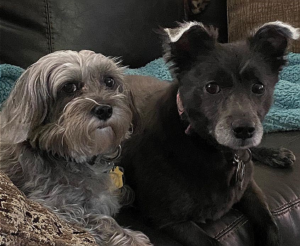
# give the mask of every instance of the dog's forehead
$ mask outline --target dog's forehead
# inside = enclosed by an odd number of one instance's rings
[[[87,57],[84,61],[81,67],[82,71],[83,69],[83,74],[84,78],[94,77],[99,79],[101,77],[110,76],[108,77],[113,77],[116,79],[120,79],[122,78],[123,70],[124,68],[120,65],[120,61],[119,60],[115,58],[107,57],[101,54],[96,54],[93,56]]]
[[[62,67],[65,69],[81,69],[81,70],[89,68],[92,69],[96,69],[98,68],[103,70],[106,69],[116,69],[118,65],[117,64],[116,59],[110,58],[103,55],[99,53],[95,53],[87,50],[84,50],[79,52],[73,51],[58,51],[41,58],[38,63],[41,67],[54,69],[57,68]]]
[[[52,55],[42,60],[40,66],[42,67],[41,71],[45,74],[43,75],[55,79],[52,81],[58,81],[66,79],[73,80],[83,80],[89,78],[92,76],[99,76],[102,74],[118,73],[122,71],[114,60],[105,56],[101,54],[97,54],[93,52],[88,53],[86,52],[60,52],[60,53]]]
[[[191,69],[193,74],[197,77],[202,76],[207,78],[197,83],[207,83],[207,80],[217,80],[226,83],[230,78],[232,79],[246,73],[255,75],[257,77],[267,72],[269,70],[259,57],[249,51],[248,47],[241,45],[232,45],[228,44],[230,45],[225,45],[216,50],[208,56],[204,57],[199,57],[197,64]]]

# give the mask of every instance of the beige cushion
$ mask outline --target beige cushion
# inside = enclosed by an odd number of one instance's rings
[[[300,27],[300,0],[227,0],[228,16],[228,31],[229,41],[235,41],[245,37],[249,34],[249,31],[267,22],[275,21],[279,20],[280,21],[286,22],[296,27]],[[294,42],[290,50],[294,52],[300,52],[300,40]]]

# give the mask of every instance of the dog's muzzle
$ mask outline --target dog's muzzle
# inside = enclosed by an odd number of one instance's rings
[[[263,128],[261,124],[258,120],[255,121],[251,119],[247,118],[240,118],[236,117],[236,118],[232,120],[232,117],[226,117],[219,121],[214,130],[213,134],[218,143],[222,145],[227,146],[233,149],[245,149],[253,147],[258,145],[261,141],[263,133]]]
[[[234,120],[231,125],[233,133],[236,138],[246,140],[244,139],[252,138],[254,134],[255,130],[255,124],[253,121],[249,121],[242,119],[237,119],[239,120]]]

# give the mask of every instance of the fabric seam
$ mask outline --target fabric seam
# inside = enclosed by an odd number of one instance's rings
[[[285,204],[284,204],[276,209],[275,209],[272,211],[271,211],[273,215],[281,215],[285,213],[289,210],[290,210],[290,208],[299,206],[300,204],[300,199],[298,198],[296,199]]]
[[[241,226],[242,226],[249,221],[248,220],[243,214],[236,219],[219,232],[216,234],[215,238],[219,240],[220,239],[221,239],[229,233],[233,231],[238,228],[239,225],[242,224]],[[285,204],[270,212],[275,216],[281,215],[287,212],[292,209],[294,209],[298,207],[300,207],[300,200],[299,198],[295,200]]]
[[[217,239],[219,239],[223,237],[235,228],[237,228],[238,225],[244,221],[245,222],[247,221],[246,217],[243,215],[240,216],[227,226],[218,233],[215,237]]]

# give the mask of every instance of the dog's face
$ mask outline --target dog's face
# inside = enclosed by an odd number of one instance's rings
[[[130,94],[123,85],[123,70],[111,59],[91,51],[76,52],[72,51],[58,51],[43,57],[24,72],[3,107],[1,118],[1,131],[4,142],[19,143],[27,140],[35,148],[78,161],[83,162],[96,155],[103,154],[108,154],[114,151],[123,139],[129,136],[129,132],[134,115],[134,108]]]
[[[184,23],[179,29],[166,29],[168,40],[166,47],[168,58],[173,64],[175,69],[174,74],[179,83],[179,92],[185,112],[191,127],[195,132],[201,135],[209,133],[220,144],[235,149],[248,148],[260,144],[263,132],[262,122],[271,105],[274,88],[278,80],[279,72],[285,64],[284,57],[289,40],[299,38],[299,30],[280,22],[268,23],[261,27],[245,41],[236,43],[222,44],[217,44],[217,30],[204,26],[200,23]]]

